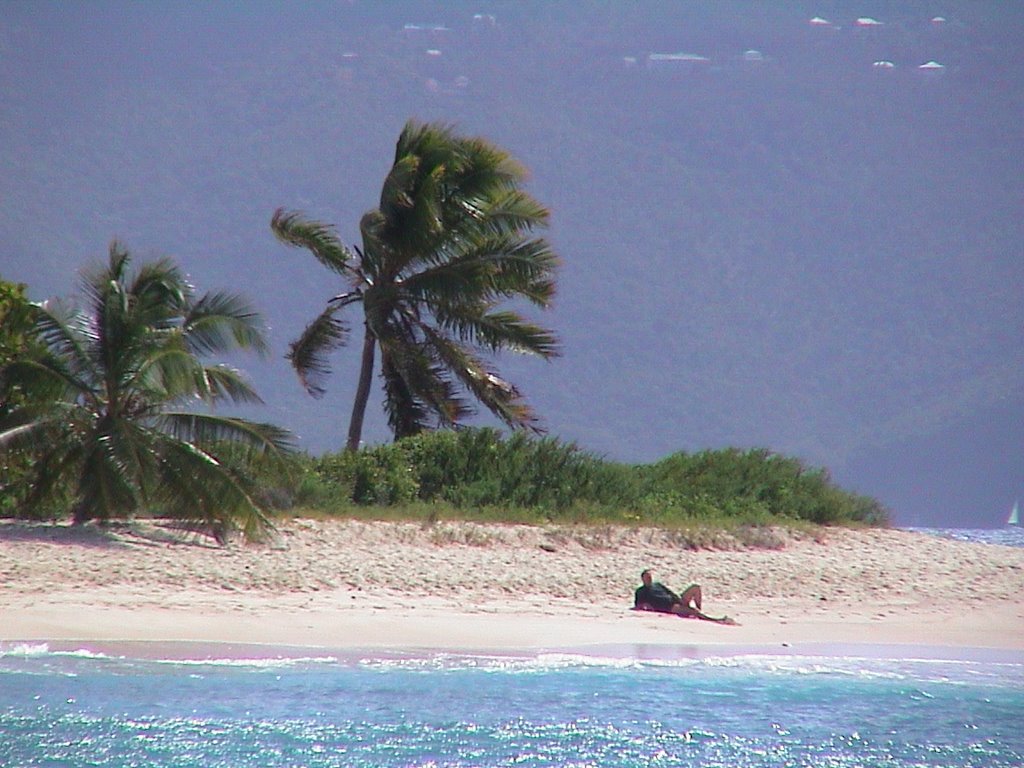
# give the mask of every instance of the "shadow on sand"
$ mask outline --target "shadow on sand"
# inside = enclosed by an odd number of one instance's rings
[[[216,549],[222,548],[213,539],[205,534],[163,522],[94,524],[72,525],[68,523],[13,520],[0,520],[0,541],[17,541],[73,545],[82,547],[111,548],[138,546],[163,546],[172,545],[195,546]]]

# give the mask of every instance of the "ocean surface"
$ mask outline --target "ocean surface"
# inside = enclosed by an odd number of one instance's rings
[[[1024,763],[1024,659],[1019,655],[951,661],[934,658],[894,659],[878,656],[754,655],[693,658],[640,658],[635,654],[592,656],[557,653],[517,656],[430,655],[277,657],[249,652],[251,657],[190,658],[179,649],[162,659],[148,647],[145,659],[129,653],[8,644],[0,647],[0,766],[145,766],[263,768],[318,766],[525,767],[730,766],[964,768],[1020,768]]]
[[[907,527],[904,530],[917,531],[945,538],[980,543],[1019,547],[1024,547],[1024,527],[1018,526],[1006,526],[1001,528],[979,529],[949,528]]]

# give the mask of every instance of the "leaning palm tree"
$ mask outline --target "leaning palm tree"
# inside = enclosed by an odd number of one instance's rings
[[[0,399],[20,402],[0,420],[0,451],[28,451],[34,460],[26,510],[53,508],[54,500],[68,500],[74,522],[107,521],[147,510],[172,517],[222,538],[233,530],[241,530],[248,538],[257,537],[271,525],[247,492],[245,478],[217,459],[218,448],[241,444],[255,456],[282,456],[292,447],[289,434],[277,427],[214,413],[210,407],[221,401],[259,402],[259,397],[239,372],[225,365],[205,365],[199,358],[238,348],[265,351],[266,345],[258,315],[239,296],[219,291],[196,298],[184,275],[166,258],[130,270],[130,254],[116,242],[110,246],[108,263],[83,275],[84,309],[50,303],[33,306],[34,330],[42,344],[39,352],[0,362]]]
[[[539,430],[537,418],[514,386],[502,379],[485,357],[504,349],[548,358],[557,354],[557,342],[552,332],[526,321],[518,312],[499,308],[504,300],[523,299],[541,308],[548,307],[554,293],[557,258],[547,241],[533,233],[547,224],[549,212],[521,188],[526,171],[505,152],[482,139],[457,136],[449,126],[411,122],[405,126],[398,141],[393,166],[385,179],[378,207],[365,214],[360,223],[362,246],[350,249],[342,244],[331,226],[307,218],[301,213],[277,209],[270,226],[283,243],[310,250],[315,258],[346,281],[346,291],[334,296],[291,346],[289,358],[310,395],[321,396],[330,353],[347,341],[351,329],[341,315],[351,305],[362,305],[364,329],[361,366],[346,447],[357,450],[378,349],[384,386],[384,406],[396,440],[432,426],[455,426],[475,411],[466,393],[512,428]]]

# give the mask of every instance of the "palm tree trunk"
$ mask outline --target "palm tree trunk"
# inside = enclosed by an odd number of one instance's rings
[[[358,450],[361,440],[361,435],[365,411],[371,386],[375,355],[376,338],[367,325],[365,331],[360,374],[351,416],[346,450],[353,452]]]
[[[81,501],[79,501],[74,504],[72,511],[72,522],[73,526],[80,526],[86,524],[93,516],[90,512],[88,506]]]

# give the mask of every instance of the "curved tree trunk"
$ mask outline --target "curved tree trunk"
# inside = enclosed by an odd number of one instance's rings
[[[356,394],[353,405],[346,448],[347,451],[357,451],[360,445],[363,422],[371,385],[375,355],[376,338],[367,325],[365,332],[360,373]]]

